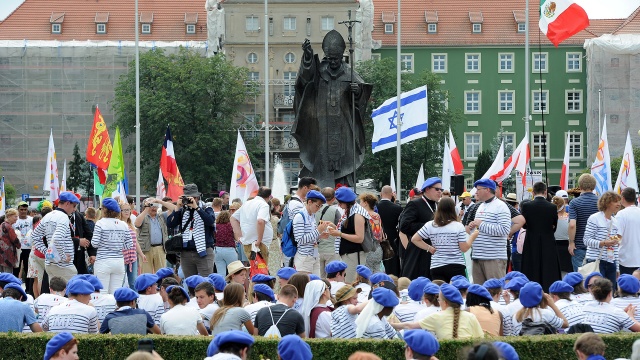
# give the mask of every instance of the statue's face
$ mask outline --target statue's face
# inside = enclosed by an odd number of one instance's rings
[[[333,70],[336,70],[340,68],[342,61],[342,55],[341,53],[333,52],[329,52],[325,54],[325,56],[329,63],[329,67]]]

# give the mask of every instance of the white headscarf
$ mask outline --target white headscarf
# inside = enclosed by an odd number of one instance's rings
[[[309,336],[310,326],[310,314],[312,310],[319,302],[319,300],[323,293],[327,285],[321,280],[314,280],[309,282],[306,286],[304,294],[304,299],[301,308],[301,312],[303,316],[305,325],[305,330],[306,336]]]
[[[372,297],[361,313],[358,316],[355,322],[356,324],[356,338],[361,338],[366,331],[368,327],[372,317],[375,316],[383,310],[384,306],[377,303],[373,297]]]

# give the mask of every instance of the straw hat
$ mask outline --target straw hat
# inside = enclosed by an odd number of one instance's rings
[[[227,280],[230,280],[232,275],[234,275],[238,272],[242,270],[248,270],[251,268],[249,267],[245,267],[243,263],[241,261],[237,260],[229,264],[228,264],[227,268],[228,274],[226,277]]]
[[[509,203],[518,203],[517,196],[515,193],[510,193],[504,198],[504,202],[505,201]]]
[[[355,288],[350,285],[345,285],[342,287],[336,292],[335,297],[336,302],[341,302],[349,299],[355,296],[363,290],[359,288],[357,289]]]

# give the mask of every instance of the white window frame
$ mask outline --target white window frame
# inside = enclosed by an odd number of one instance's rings
[[[513,53],[498,53],[498,73],[514,73],[514,64],[515,54]],[[510,60],[505,60],[504,59],[505,63],[510,63],[510,69],[502,69],[503,56],[510,56]]]
[[[292,52],[287,52],[284,56],[284,62],[288,64],[292,64],[295,63],[296,59],[296,55]]]
[[[414,73],[415,66],[415,62],[414,60],[415,58],[413,53],[402,53],[401,56],[401,72],[404,73]],[[409,66],[406,65],[409,64]]]
[[[260,21],[258,17],[259,16],[251,15],[245,17],[245,31],[250,32],[258,32],[260,29]]]
[[[186,27],[186,34],[196,34],[196,25],[194,24],[187,24]]]
[[[285,96],[293,96],[295,93],[295,85],[296,84],[293,83],[289,84],[285,84],[283,89],[284,91]],[[284,71],[283,74],[283,79],[287,81],[295,81],[297,77],[297,71]]]
[[[428,23],[427,26],[427,33],[432,34],[438,33],[437,32],[437,23]]]
[[[464,114],[481,114],[482,112],[482,94],[480,90],[476,90],[472,89],[473,90],[468,90],[464,91]],[[477,101],[472,100],[471,103],[468,99],[468,95],[472,95],[470,94],[477,94],[478,96]],[[475,102],[477,102],[477,110],[469,110],[468,107],[471,104]]]
[[[465,73],[481,73],[481,53],[465,53]],[[470,56],[477,56],[477,69],[470,69],[469,66]]]
[[[286,31],[296,31],[297,27],[297,20],[295,16],[285,16],[283,20],[283,30]]]
[[[532,94],[531,99],[532,99],[531,106],[532,106],[531,113],[534,114],[542,114],[540,113],[548,114],[549,112],[549,90],[542,90],[542,92],[538,90],[532,90]],[[541,102],[541,99],[540,99],[536,101],[536,95],[541,93],[546,95],[543,97],[545,97],[544,103],[546,104],[544,111],[536,110],[535,111],[536,105],[536,103]]]
[[[583,113],[583,91],[580,89],[569,89],[565,90],[565,113],[568,114],[579,114]],[[578,94],[578,101],[574,100],[576,99],[570,100],[569,98],[569,94],[572,93]],[[572,109],[574,110],[570,110],[569,107],[570,103],[577,104],[579,108],[578,110]]]
[[[431,69],[433,73],[447,73],[448,69],[448,57],[447,53],[433,53],[431,56],[431,62],[432,64]],[[441,55],[444,59],[438,59],[437,62],[444,65],[444,69],[437,69],[435,68],[436,60],[436,56],[440,57]]]
[[[515,90],[510,90],[507,89],[503,90],[499,90],[498,93],[498,113],[501,114],[515,114]],[[511,95],[511,100],[506,100],[504,101],[505,105],[506,105],[510,104],[511,110],[502,110],[503,106],[502,94],[507,94],[510,93]]]
[[[575,138],[569,138],[569,159],[583,159],[583,142],[584,136],[582,132],[569,132],[565,134],[565,143],[567,140],[567,136],[576,136],[579,138],[577,142]],[[576,157],[576,150],[577,149],[578,154]]]
[[[52,24],[51,25],[51,33],[54,34],[61,34],[61,30],[62,24],[56,23]]]
[[[149,23],[145,23],[141,24],[141,33],[144,34],[150,34],[151,32],[151,24]]]
[[[520,33],[525,33],[526,31],[526,23],[517,23],[517,32]]]
[[[479,157],[478,156],[482,151],[482,133],[478,132],[465,132],[464,135],[464,156],[465,160],[475,160]],[[468,147],[469,146],[476,146],[475,142],[473,143],[469,143],[468,140],[468,136],[477,136],[478,138],[478,144],[477,142],[478,149],[477,154],[474,155],[476,156],[470,156],[473,154],[469,154]]]
[[[578,73],[582,72],[582,53],[580,52],[567,52],[566,55],[566,72],[569,73]],[[576,61],[577,60],[578,69],[570,69],[570,63]],[[577,54],[577,59],[572,59],[569,57],[573,56],[576,56]]]
[[[482,31],[482,23],[473,23],[472,26],[472,33],[481,33]]]
[[[247,63],[252,64],[254,64],[258,63],[259,59],[259,57],[257,53],[253,52],[249,52],[247,55],[246,59]],[[251,55],[255,55],[255,62],[251,60],[254,56]]]
[[[548,52],[533,52],[531,56],[532,56],[532,61],[531,65],[532,67],[531,71],[534,73],[548,73],[549,69],[549,59]],[[544,60],[544,68],[538,69],[536,67],[536,56],[540,56],[540,58],[539,62],[542,63],[543,58]]]
[[[106,24],[104,23],[99,23],[97,24],[96,25],[96,33],[99,34],[106,34]]]
[[[549,158],[550,150],[550,139],[549,132],[533,132],[531,135],[531,159],[540,159]],[[541,135],[546,135],[546,147],[544,156],[536,156],[536,152],[542,152],[542,148],[537,148],[538,146],[542,147],[545,143],[539,143],[535,141],[536,136],[540,136]]]
[[[260,76],[258,71],[252,71],[248,72],[248,77],[250,81],[258,81],[260,80]],[[253,76],[256,75],[258,76]]]
[[[517,134],[514,132],[501,132],[503,133],[498,132],[498,134],[497,134],[500,139],[501,136],[501,140],[505,140],[507,138],[511,138],[511,140],[507,142],[507,141],[504,142],[505,148],[505,152],[507,148],[507,145],[511,144],[510,150],[511,152],[515,151],[515,149],[517,146],[516,142]]]
[[[394,24],[392,23],[385,23],[384,26],[384,33],[387,34],[393,34],[394,32]]]
[[[332,16],[322,16],[321,21],[321,30],[324,31],[330,31],[334,29],[335,27],[335,18]],[[330,24],[329,22],[330,19]]]

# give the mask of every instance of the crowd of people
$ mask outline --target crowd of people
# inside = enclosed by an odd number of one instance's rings
[[[27,202],[5,212],[0,243],[0,332],[57,332],[46,349],[45,359],[77,359],[77,343],[71,333],[150,334],[212,336],[207,359],[245,359],[256,336],[281,339],[277,349],[281,359],[312,359],[310,347],[300,338],[399,339],[406,341],[406,359],[434,359],[442,339],[477,339],[478,343],[467,351],[478,359],[518,359],[509,344],[482,340],[505,336],[585,333],[574,345],[578,356],[604,355],[598,335],[623,331],[640,332],[640,217],[634,189],[594,195],[595,177],[584,173],[577,182],[580,190],[571,201],[566,190],[551,195],[543,182],[533,184],[533,199],[519,203],[514,193],[498,198],[496,182],[484,178],[475,182],[473,194],[464,192],[456,203],[439,178],[428,178],[421,188],[413,189],[405,208],[398,204],[391,186],[382,187],[379,198],[372,194],[356,194],[350,187],[319,188],[314,178],[301,178],[296,192],[283,204],[272,198],[270,188],[260,187],[254,199],[230,201],[228,193],[204,203],[195,184],[185,184],[184,193],[175,203],[169,199],[146,199],[137,213],[133,199],[103,198],[100,208],[78,212],[79,195],[63,191],[55,204],[43,200],[31,217]]]

